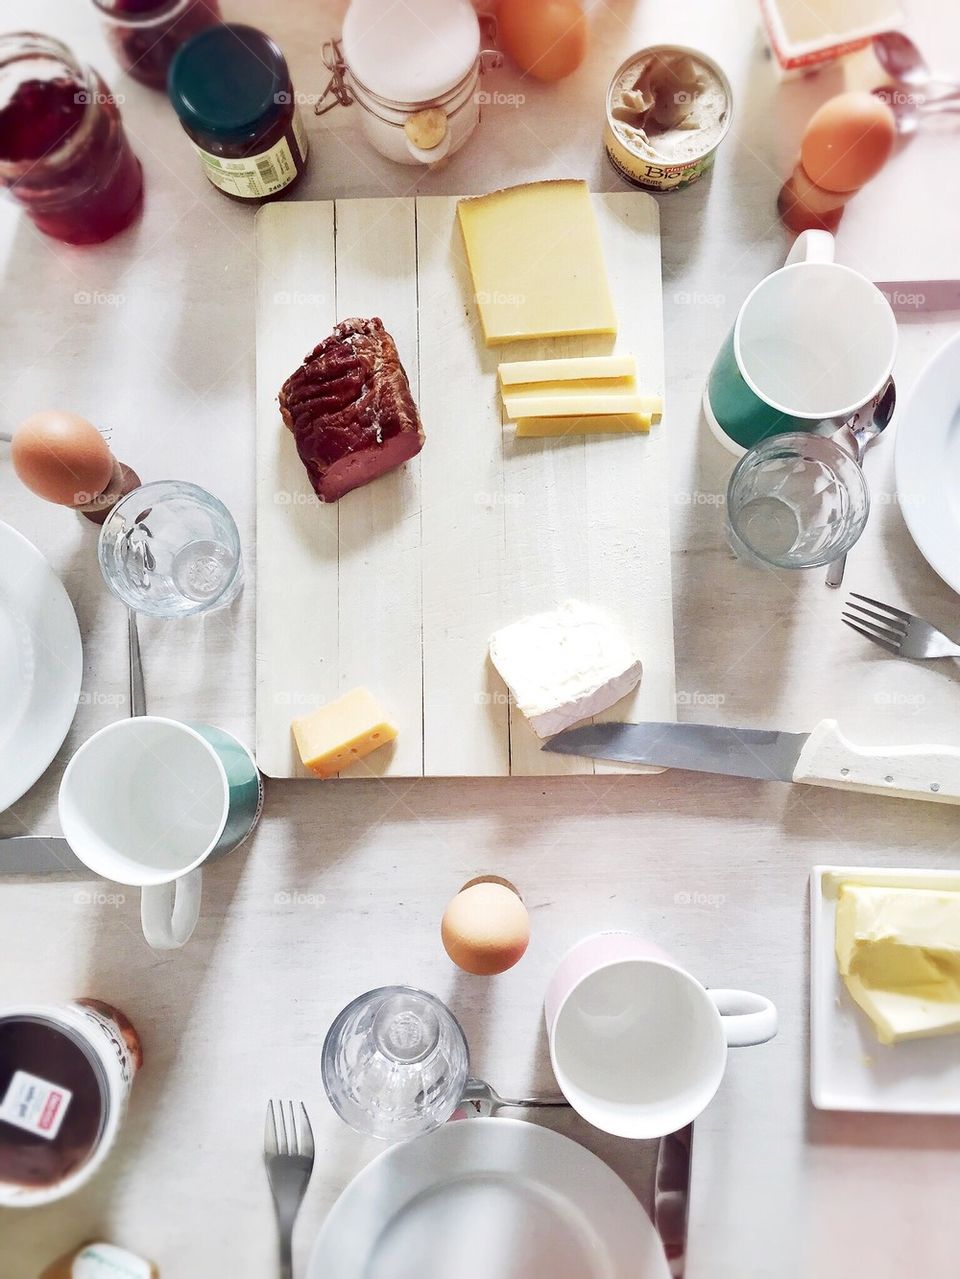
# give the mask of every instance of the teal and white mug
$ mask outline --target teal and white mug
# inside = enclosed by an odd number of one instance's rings
[[[887,299],[873,283],[853,269],[834,262],[835,242],[830,232],[812,229],[799,235],[784,265],[761,281],[742,304],[733,329],[713,364],[702,402],[707,423],[722,445],[738,456],[764,438],[789,432],[814,431],[826,424],[839,425],[875,398],[891,374],[897,347],[897,322]]]
[[[59,814],[64,836],[79,859],[96,874],[108,880],[141,888],[141,922],[147,943],[158,950],[183,946],[195,930],[200,914],[203,863],[237,848],[253,830],[262,809],[262,781],[250,751],[228,732],[203,724],[188,724],[152,715],[120,720],[98,731],[79,748],[65,771],[59,794]]]

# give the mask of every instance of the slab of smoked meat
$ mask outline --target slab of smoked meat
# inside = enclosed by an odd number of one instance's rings
[[[332,502],[415,456],[423,446],[425,434],[394,342],[379,319],[348,319],[337,325],[332,335],[319,344],[284,384],[278,396],[283,419],[293,433],[301,460],[320,501]]]

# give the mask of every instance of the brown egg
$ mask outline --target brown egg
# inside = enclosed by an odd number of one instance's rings
[[[552,82],[568,76],[580,66],[586,54],[588,39],[587,21],[579,0],[500,0],[496,10],[501,44],[505,52],[524,72],[544,81]]]
[[[528,913],[516,889],[506,881],[495,877],[486,877],[467,883],[448,905],[443,917],[441,935],[444,947],[452,962],[468,973],[483,976],[499,974],[514,966],[522,957],[528,947],[530,930]]]
[[[95,427],[85,419],[75,414],[58,410],[46,410],[32,415],[22,422],[13,434],[12,457],[14,469],[25,486],[45,500],[71,507],[89,502],[104,490],[110,481],[114,463],[109,447]]]
[[[879,172],[891,154],[896,134],[894,118],[889,106],[869,92],[855,91],[836,96],[819,108],[808,124],[801,146],[801,161],[806,174],[818,187],[837,192],[854,192]]]
[[[793,173],[781,189],[778,200],[778,211],[785,226],[796,233],[809,229],[824,229],[832,232],[836,230],[840,222],[845,204],[854,193],[839,193],[824,190],[812,183],[801,165],[797,164]]]

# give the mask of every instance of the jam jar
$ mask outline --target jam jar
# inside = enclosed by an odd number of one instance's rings
[[[184,128],[198,154],[207,178],[228,197],[246,203],[266,201],[290,190],[306,170],[307,142],[287,64],[279,47],[264,33],[243,24],[221,24],[198,34],[180,48],[170,68],[167,92]]]
[[[178,48],[196,34],[220,21],[219,0],[93,0],[93,4],[102,17],[114,54],[124,71],[148,87],[165,89],[169,66]]]
[[[116,98],[95,71],[80,64],[62,43],[34,32],[0,35],[0,186],[7,187],[42,232],[71,244],[100,243],[127,227],[142,209],[142,172],[124,131]]]

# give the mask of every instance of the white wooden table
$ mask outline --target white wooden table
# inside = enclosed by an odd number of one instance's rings
[[[317,1227],[339,1191],[376,1150],[337,1122],[321,1094],[318,1051],[331,1016],[359,991],[396,980],[424,985],[448,1000],[466,1025],[476,1069],[504,1092],[550,1086],[539,1007],[549,972],[567,945],[596,928],[629,927],[654,936],[707,982],[756,988],[777,1000],[783,1029],[771,1046],[734,1053],[722,1092],[698,1124],[690,1232],[689,1279],[838,1279],[856,1269],[877,1279],[899,1279],[910,1267],[936,1279],[956,1274],[955,1215],[960,1189],[960,1123],[815,1114],[807,1104],[807,874],[815,861],[928,866],[955,864],[960,826],[952,808],[670,773],[648,778],[272,784],[257,839],[207,874],[204,919],[186,950],[156,955],[141,941],[135,893],[111,905],[68,883],[3,884],[0,902],[0,1001],[93,994],[126,1010],[143,1033],[147,1061],[116,1156],[99,1180],[68,1203],[0,1219],[2,1279],[32,1279],[59,1251],[99,1234],[158,1259],[165,1279],[254,1279],[274,1273],[274,1223],[259,1152],[268,1095],[304,1097],[314,1118],[319,1158],[296,1236],[300,1274]],[[960,671],[893,662],[839,625],[841,599],[815,574],[797,579],[747,570],[724,548],[721,497],[731,464],[699,422],[700,389],[714,352],[750,286],[782,259],[790,242],[774,217],[774,199],[810,109],[840,86],[836,72],[778,89],[763,50],[754,0],[613,0],[594,9],[594,51],[580,75],[551,92],[503,74],[498,87],[526,95],[522,106],[490,107],[481,134],[440,174],[399,171],[363,147],[351,112],[311,121],[312,165],[298,198],[477,192],[529,178],[582,175],[597,190],[620,189],[599,148],[604,84],[629,50],[663,38],[697,44],[723,62],[738,92],[736,121],[710,180],[661,199],[667,333],[668,429],[673,441],[673,560],[680,717],[803,729],[827,714],[871,740],[956,740]],[[209,188],[164,99],[118,78],[90,7],[75,0],[6,0],[3,25],[57,32],[127,95],[123,113],[146,170],[147,214],[135,231],[97,251],[72,250],[42,239],[7,206],[0,213],[4,305],[0,317],[0,403],[5,424],[50,404],[77,410],[113,432],[114,447],[146,478],[187,477],[214,490],[238,515],[251,581],[236,609],[205,620],[142,626],[150,709],[219,723],[252,741],[255,550],[253,515],[253,217]],[[36,542],[63,576],[78,612],[86,646],[83,705],[61,755],[42,782],[0,820],[2,834],[56,831],[56,786],[68,756],[95,728],[127,712],[124,613],[100,586],[91,527],[25,493],[0,452],[0,515]],[[468,877],[486,871],[508,874],[532,906],[533,944],[521,965],[491,982],[452,969],[438,941],[443,904]],[[896,601],[956,629],[960,603],[921,560],[902,523],[893,491],[889,439],[868,460],[876,510],[848,566],[848,586]],[[925,207],[948,207],[922,161],[943,138],[923,139],[882,178],[884,199],[862,196],[840,254],[887,279],[936,240],[920,229]],[[321,41],[338,30],[342,4],[224,0],[229,16],[268,27],[287,51],[300,93],[322,90]],[[960,317],[921,315],[904,324],[897,374],[904,390]],[[960,25],[915,0],[912,25],[938,64],[960,66]],[[635,1153],[627,1144],[591,1140],[630,1179]]]

